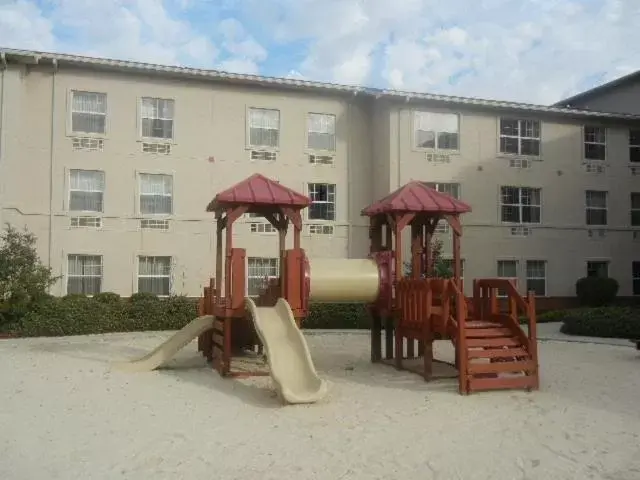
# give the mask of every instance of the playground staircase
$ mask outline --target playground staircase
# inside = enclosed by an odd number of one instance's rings
[[[539,380],[534,298],[530,294],[525,300],[508,280],[488,279],[477,280],[474,286],[474,296],[471,302],[466,301],[461,315],[451,321],[459,334],[450,336],[457,350],[461,393],[491,390],[514,389],[534,390],[539,388]],[[501,311],[497,296],[498,290],[506,291],[506,311]],[[520,313],[526,318],[529,324],[528,333],[519,323]]]
[[[538,389],[538,370],[537,363],[529,347],[529,341],[523,341],[522,336],[526,334],[520,327],[512,328],[503,323],[474,320],[466,320],[463,331],[464,339],[462,343],[465,350],[466,363],[461,369],[462,379],[466,392],[506,389]],[[454,344],[458,343],[454,336]]]
[[[401,369],[404,356],[403,338],[423,342],[424,348],[422,373],[427,381],[432,377],[433,350],[431,344],[438,339],[450,339],[455,347],[460,393],[465,394],[479,391],[509,389],[538,389],[539,383],[535,307],[535,297],[530,293],[526,298],[521,296],[509,279],[474,279],[474,293],[472,298],[466,298],[455,281],[440,279],[401,279],[396,286],[397,298],[395,349],[395,365]],[[407,358],[413,358],[412,342],[408,342]],[[520,323],[522,317],[528,325],[525,330]]]

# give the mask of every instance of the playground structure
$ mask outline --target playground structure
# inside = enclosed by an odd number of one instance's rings
[[[457,374],[460,394],[483,390],[519,388],[539,389],[535,302],[532,292],[522,298],[511,279],[474,279],[472,298],[464,297],[461,279],[460,241],[462,233],[460,215],[472,210],[467,204],[429,188],[420,182],[411,182],[361,211],[370,218],[370,253],[367,259],[309,259],[300,245],[302,222],[301,211],[311,203],[307,197],[261,175],[256,174],[215,196],[206,209],[216,217],[216,272],[200,300],[200,316],[212,316],[211,328],[205,328],[198,334],[198,349],[222,376],[274,375],[271,357],[278,354],[275,349],[296,346],[299,355],[289,358],[290,362],[300,361],[310,376],[317,376],[302,335],[292,336],[290,327],[302,328],[311,302],[360,302],[368,305],[372,320],[371,337],[371,361],[387,363],[419,373],[428,381],[433,378],[433,341],[448,338],[455,346]],[[272,280],[255,302],[246,299],[245,249],[233,247],[233,223],[247,213],[260,214],[278,231],[280,266],[279,278]],[[447,221],[453,233],[453,279],[432,278],[431,240],[438,222]],[[233,368],[234,358],[252,352],[261,354],[265,345],[272,372],[239,370]],[[289,313],[272,316],[274,323],[279,319],[283,326],[271,339],[265,338],[264,321],[254,318],[258,307],[265,312],[287,303]],[[403,274],[402,238],[406,227],[410,228],[412,270],[409,278]],[[293,248],[285,249],[289,224],[293,225]],[[521,315],[528,320],[528,333],[522,329],[519,322]],[[324,392],[325,386],[314,379],[318,392]],[[317,401],[320,393],[308,396],[307,401]],[[498,290],[505,297],[503,303],[498,301]],[[254,315],[248,319],[247,304]],[[422,358],[421,365],[416,366],[414,360]],[[384,350],[382,339],[383,326],[385,333]]]
[[[362,211],[370,220],[370,254],[365,259],[309,259],[300,245],[302,226],[301,211],[310,204],[309,198],[259,174],[255,174],[215,196],[206,208],[216,218],[216,271],[199,302],[199,316],[152,352],[137,360],[120,364],[127,371],[148,371],[159,367],[197,337],[199,350],[222,377],[270,375],[280,396],[288,403],[311,403],[320,400],[327,392],[326,383],[318,376],[301,329],[312,302],[357,302],[367,304],[371,315],[371,361],[386,363],[418,373],[427,381],[437,377],[434,373],[433,341],[449,339],[454,347],[459,393],[466,394],[476,391],[519,388],[530,390],[539,388],[535,301],[533,292],[522,298],[512,280],[495,278],[473,280],[473,297],[465,297],[461,280],[460,244],[462,233],[460,215],[471,211],[470,205],[429,188],[420,182],[410,182]],[[233,247],[233,224],[242,216],[249,213],[264,216],[278,231],[280,267],[279,277],[271,280],[257,299],[246,298],[245,250]],[[444,219],[453,233],[453,279],[435,278],[431,244],[436,225]],[[240,357],[257,357],[265,352],[269,369],[234,368]],[[410,227],[411,251],[411,273],[407,278],[403,271],[403,233]],[[290,223],[293,227],[293,249],[285,248]],[[520,326],[520,317],[528,319],[527,333]],[[384,350],[382,339],[383,328],[385,332]],[[498,290],[504,298],[499,302]]]

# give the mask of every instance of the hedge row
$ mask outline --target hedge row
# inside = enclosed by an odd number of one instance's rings
[[[91,298],[77,295],[71,295],[59,298],[49,297],[37,302],[22,318],[18,323],[0,326],[0,330],[22,337],[79,335],[121,332],[164,330],[177,330],[183,327],[197,315],[197,301],[183,296],[175,296],[164,299],[151,295],[137,294],[128,299],[121,299],[118,295],[111,293],[102,293]],[[322,329],[369,329],[369,318],[364,305],[350,304],[317,304],[312,306],[310,314],[304,324],[305,328]]]
[[[635,339],[640,339],[640,308],[634,307],[600,307],[598,308],[582,308],[553,312],[557,322],[562,320],[561,332],[569,335],[588,336],[606,338]]]
[[[57,336],[159,330],[179,330],[197,315],[196,300],[181,296],[160,299],[152,295],[137,294],[128,299],[121,299],[117,294],[103,293],[90,298],[82,296],[72,295],[60,298],[48,297],[38,301],[28,313],[17,323],[9,325],[0,325],[0,332],[8,332],[22,337],[39,336]],[[590,336],[609,338],[640,338],[640,309],[636,307],[601,307],[597,308],[581,308],[546,312],[538,315],[538,323],[562,322],[561,332],[571,335]],[[366,307],[360,304],[312,304],[310,314],[303,326],[309,329],[369,329],[370,319]]]

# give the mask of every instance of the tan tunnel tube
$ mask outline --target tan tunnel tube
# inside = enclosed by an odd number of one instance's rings
[[[309,298],[311,302],[328,303],[372,303],[378,298],[380,286],[378,265],[371,259],[319,259],[309,259],[310,290]]]

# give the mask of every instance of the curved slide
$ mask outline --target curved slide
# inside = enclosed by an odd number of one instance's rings
[[[144,372],[153,370],[164,364],[176,355],[178,351],[183,348],[200,335],[213,327],[214,316],[209,315],[196,318],[155,349],[148,354],[136,360],[125,362],[120,362],[113,365],[117,370],[129,372]]]
[[[246,306],[251,315],[258,334],[265,348],[271,376],[279,395],[289,404],[314,403],[323,398],[327,392],[327,386],[325,381],[319,377],[316,371],[304,336],[298,327],[288,302],[282,298],[278,299],[275,307],[258,307],[251,298],[245,298]]]

